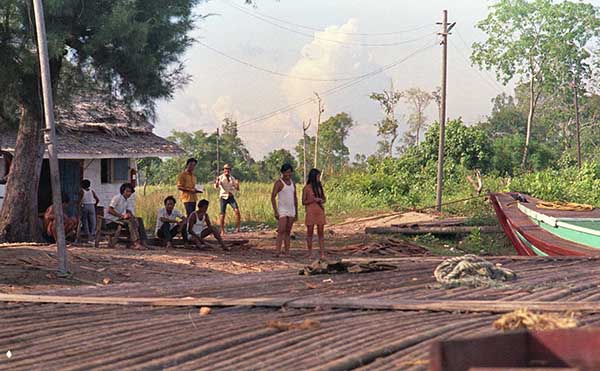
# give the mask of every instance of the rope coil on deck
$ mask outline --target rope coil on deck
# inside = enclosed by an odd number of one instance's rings
[[[591,205],[587,204],[582,204],[570,202],[554,201],[556,202],[546,202],[542,201],[537,203],[535,207],[542,209],[554,210],[565,211],[591,211],[595,208]]]
[[[497,281],[508,281],[516,279],[516,273],[508,269],[502,267],[498,264],[494,264],[476,255],[469,254],[463,256],[446,259],[435,268],[434,275],[437,281],[445,287],[454,287],[463,285],[476,287],[483,286],[489,286]]]

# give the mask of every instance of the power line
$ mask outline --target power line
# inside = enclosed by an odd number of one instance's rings
[[[334,31],[330,31],[330,32],[338,34],[353,36],[385,36],[398,35],[412,32],[434,26],[431,24],[427,24],[425,25],[417,26],[405,30],[388,32],[372,33],[360,33],[352,32]],[[318,28],[295,23],[268,15],[257,11],[252,12],[259,16],[278,22],[286,24],[292,26],[312,31],[322,32],[325,30],[322,28]],[[228,3],[229,6],[233,4]]]
[[[370,77],[395,67],[418,54],[437,45],[437,40],[435,43],[426,45],[426,46],[416,50],[407,56],[383,67],[377,70],[371,72],[361,77],[331,88],[320,93],[321,96],[329,96],[357,84]],[[300,107],[313,102],[314,98],[310,97],[299,101],[284,107],[278,109],[238,123],[238,127],[245,127],[281,114],[292,111]]]
[[[381,47],[396,46],[415,42],[423,39],[430,35],[435,34],[435,32],[431,33],[412,39],[388,43],[371,43],[349,42],[325,38],[319,37],[315,35],[296,30],[271,21],[266,18],[259,16],[240,7],[225,1],[223,3],[239,11],[273,26],[311,39],[345,45],[368,47]]]
[[[251,68],[267,73],[281,77],[295,79],[304,81],[321,82],[335,82],[348,81],[363,77],[375,71],[373,71],[360,75],[342,78],[317,78],[293,75],[280,72],[261,67],[227,54],[200,41],[196,41],[196,43],[224,57]]]
[[[485,79],[484,74],[482,71],[473,67],[469,60],[459,48],[455,46],[455,47],[463,57],[466,61],[470,68],[476,71],[479,76],[483,79]],[[505,87],[501,85],[493,78],[490,75],[486,73],[487,79],[493,83],[502,93],[506,93],[505,88]],[[457,35],[466,49],[467,50],[471,49],[466,42],[462,36],[458,29],[457,28],[456,33]]]
[[[482,82],[484,83],[493,90],[504,94],[504,90],[499,88],[491,83],[488,79],[486,79],[482,73],[469,64],[468,58],[464,55],[464,54],[458,47],[453,44],[452,45],[452,46],[458,53],[466,63],[468,67],[469,70],[471,70],[476,73]]]

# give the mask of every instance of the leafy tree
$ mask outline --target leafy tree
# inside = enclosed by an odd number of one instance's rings
[[[483,68],[495,70],[498,78],[505,83],[516,77],[523,83],[528,83],[528,111],[525,140],[521,166],[525,166],[531,141],[534,116],[541,93],[545,89],[549,90],[558,87],[564,80],[560,77],[566,66],[572,66],[574,55],[583,55],[583,46],[598,32],[597,9],[589,4],[569,2],[555,3],[551,0],[501,0],[491,6],[491,11],[487,18],[478,23],[477,27],[487,35],[487,40],[473,45],[472,61]]]
[[[426,122],[427,118],[424,113],[427,108],[434,99],[434,97],[429,93],[419,88],[412,88],[405,91],[403,94],[405,102],[409,104],[412,110],[408,120],[411,133],[414,137],[414,143],[418,145],[420,137],[421,131],[422,130],[426,129]]]
[[[461,119],[449,120],[446,127],[446,139],[445,154],[447,163],[453,163],[462,165],[468,169],[478,169],[485,170],[489,169],[492,151],[489,139],[485,131],[480,126],[466,126]],[[424,164],[430,162],[437,162],[438,152],[439,124],[435,123],[426,132],[425,139],[418,148],[418,152]]]
[[[331,175],[340,170],[349,163],[349,150],[345,143],[350,131],[354,124],[353,120],[349,114],[343,112],[331,117],[321,124],[321,133],[320,135],[322,144],[319,148],[319,163],[323,164],[323,171]]]
[[[45,2],[45,10],[52,84],[55,90],[65,79],[67,70],[74,76],[86,76],[108,96],[115,96],[151,112],[155,99],[171,97],[174,90],[188,80],[182,69],[181,57],[193,40],[187,35],[193,26],[192,9],[199,0],[125,0],[103,1],[55,0]],[[37,238],[37,192],[44,148],[42,131],[36,46],[32,24],[32,11],[30,1],[5,0],[0,3],[0,80],[5,98],[0,99],[0,115],[3,121],[19,121],[19,128],[14,160],[8,180],[6,198],[0,214],[0,240],[13,241],[24,241]],[[64,89],[67,93],[76,89]],[[13,119],[18,112],[18,119]]]
[[[378,102],[383,110],[384,118],[376,124],[377,128],[377,134],[381,139],[378,143],[378,153],[382,156],[392,157],[393,154],[394,144],[398,137],[399,124],[395,114],[396,107],[403,96],[403,93],[394,89],[393,83],[391,83],[390,90],[385,90],[381,93],[371,93],[370,98]]]
[[[520,134],[524,136],[527,117],[513,96],[503,93],[491,99],[493,104],[491,115],[488,117],[486,122],[480,125],[493,137],[505,135]]]
[[[294,169],[293,177],[296,182],[300,179],[299,174],[298,164],[292,153],[285,149],[278,149],[267,154],[263,160],[257,163],[259,171],[257,175],[256,180],[264,182],[271,182],[280,177],[280,168],[284,163],[288,163],[292,165]]]

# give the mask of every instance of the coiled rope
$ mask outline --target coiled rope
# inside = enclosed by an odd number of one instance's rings
[[[497,281],[508,281],[516,279],[516,273],[508,269],[504,268],[499,264],[494,264],[482,258],[472,254],[446,259],[435,268],[434,275],[437,281],[445,287],[468,286],[478,287],[483,286],[489,286],[493,284]]]
[[[568,211],[591,211],[595,208],[592,205],[558,201],[552,202],[542,202],[537,202],[536,206],[537,208],[553,210]]]

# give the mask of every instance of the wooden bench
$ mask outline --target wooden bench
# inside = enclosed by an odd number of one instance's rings
[[[110,221],[117,224],[117,228],[115,230],[107,228],[107,220],[101,215],[97,214],[96,219],[96,226],[95,239],[94,244],[95,248],[99,248],[99,244],[102,237],[105,236],[107,237],[108,245],[109,248],[115,248],[118,242],[122,242],[129,243],[131,242],[128,229],[128,226],[126,222],[118,221]]]

